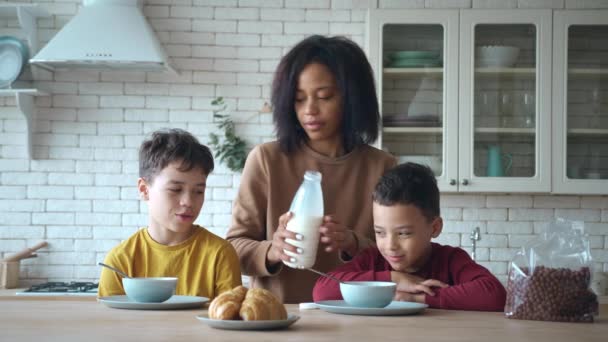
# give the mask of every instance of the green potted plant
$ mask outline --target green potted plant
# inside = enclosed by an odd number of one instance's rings
[[[247,155],[247,149],[246,142],[236,135],[234,123],[228,114],[223,114],[227,107],[222,97],[218,97],[210,103],[217,108],[213,112],[213,117],[217,127],[224,132],[222,137],[214,133],[210,133],[210,145],[215,151],[215,156],[232,171],[239,172],[243,169]]]

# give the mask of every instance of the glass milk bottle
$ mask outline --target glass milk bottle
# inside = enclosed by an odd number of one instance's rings
[[[302,254],[293,253],[289,251],[285,251],[286,254],[296,259],[295,263],[284,261],[285,264],[293,268],[309,268],[313,266],[315,262],[320,235],[319,228],[322,222],[324,212],[323,197],[321,186],[322,174],[316,171],[306,171],[304,175],[304,179],[296,193],[291,204],[290,211],[293,215],[287,224],[286,229],[301,235],[303,239],[299,241],[286,238],[286,242],[302,250]]]

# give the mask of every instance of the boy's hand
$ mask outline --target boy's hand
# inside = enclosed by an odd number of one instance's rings
[[[425,295],[424,293],[414,294],[406,292],[400,291],[396,291],[395,295],[394,300],[398,301],[415,302],[421,303],[425,303]]]
[[[286,229],[287,222],[291,219],[292,215],[291,211],[279,216],[279,223],[277,229],[273,235],[273,238],[271,247],[267,253],[267,264],[272,265],[276,264],[282,261],[290,261],[291,257],[284,253],[284,249],[290,251],[297,254],[297,248],[294,246],[286,242],[285,239],[288,238],[293,240],[297,240],[296,233],[290,231]]]
[[[331,252],[337,250],[341,250],[352,256],[356,255],[357,243],[353,231],[348,229],[335,219],[335,217],[331,215],[323,216],[323,221],[319,229],[321,234],[320,241],[328,246],[324,247],[326,252]]]
[[[391,280],[397,284],[397,291],[406,292],[412,294],[426,293],[427,294],[433,296],[436,294],[432,291],[431,287],[440,287],[442,288],[450,286],[435,279],[424,279],[420,277],[405,273],[401,272],[393,271],[391,273]]]

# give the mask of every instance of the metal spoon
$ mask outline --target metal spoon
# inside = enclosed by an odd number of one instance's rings
[[[311,268],[307,268],[307,270],[311,271],[320,275],[328,278],[338,282],[341,283],[346,284],[346,283],[335,277],[328,274]]]
[[[127,278],[132,278],[127,275],[127,274],[122,271],[118,269],[101,262],[99,262],[98,265],[105,267],[121,275],[122,277]]]

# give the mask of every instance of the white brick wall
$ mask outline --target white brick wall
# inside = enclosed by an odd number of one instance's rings
[[[241,134],[251,145],[273,139],[272,115],[257,113],[269,96],[273,72],[282,54],[308,34],[344,34],[363,44],[367,8],[549,8],[553,9],[608,8],[608,1],[599,0],[208,0],[147,0],[144,11],[166,50],[180,71],[178,76],[130,71],[100,71],[41,72],[42,83],[53,96],[36,98],[38,112],[33,140],[36,160],[24,159],[25,124],[12,98],[0,98],[0,257],[45,239],[50,242],[49,248],[40,251],[40,258],[22,262],[22,285],[48,280],[95,280],[99,272],[96,262],[101,261],[108,250],[147,223],[147,205],[139,201],[135,186],[138,172],[137,150],[146,133],[161,127],[181,127],[194,133],[204,142],[208,141],[208,133],[215,130],[210,103],[215,96],[224,96]],[[476,258],[504,281],[508,262],[519,247],[539,234],[550,220],[561,216],[584,221],[597,267],[608,271],[608,196],[582,196],[447,194],[442,197],[443,233],[434,241],[461,246],[472,253],[470,234],[473,228],[480,227],[481,238],[476,247]],[[241,178],[218,164],[215,171],[209,178],[206,202],[197,223],[223,237],[230,222],[230,208]],[[46,41],[77,12],[80,1],[47,0],[37,2],[56,16],[39,21],[41,40]],[[5,28],[0,20],[0,33]]]

